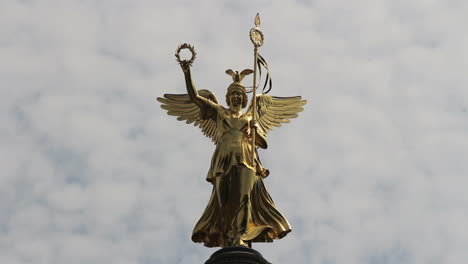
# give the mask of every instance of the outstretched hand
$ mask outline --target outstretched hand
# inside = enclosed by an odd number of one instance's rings
[[[184,73],[188,73],[190,70],[190,66],[191,66],[189,62],[190,61],[184,60],[182,61],[179,62],[179,63]]]

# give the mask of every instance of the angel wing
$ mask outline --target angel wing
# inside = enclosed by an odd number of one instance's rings
[[[157,100],[161,103],[161,108],[162,108],[168,111],[168,115],[177,116],[177,120],[182,121],[186,120],[186,123],[189,124],[193,123],[195,127],[196,126],[200,127],[204,135],[210,138],[216,144],[218,143],[218,139],[216,126],[216,122],[212,118],[208,118],[195,103],[192,102],[188,94],[164,94],[164,98],[158,97]],[[217,104],[219,104],[214,94],[208,90],[199,90],[198,93],[201,96]]]
[[[265,94],[256,96],[256,114],[255,118],[261,130],[264,134],[264,136],[275,127],[280,127],[282,123],[289,123],[290,119],[298,117],[299,112],[303,111],[303,106],[308,102],[306,100],[302,100],[302,96],[286,97],[278,97],[272,96]],[[253,107],[251,102],[248,112],[254,111]]]

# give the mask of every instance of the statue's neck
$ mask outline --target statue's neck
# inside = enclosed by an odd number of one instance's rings
[[[229,108],[232,113],[242,114],[242,108],[239,104],[239,106],[230,106],[230,108]]]

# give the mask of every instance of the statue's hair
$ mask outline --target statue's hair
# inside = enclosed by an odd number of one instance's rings
[[[229,98],[230,94],[234,91],[237,90],[241,91],[242,95],[242,108],[245,108],[247,105],[248,99],[246,91],[244,87],[238,83],[232,83],[228,88],[228,90],[226,94],[226,102],[229,108],[231,105]]]

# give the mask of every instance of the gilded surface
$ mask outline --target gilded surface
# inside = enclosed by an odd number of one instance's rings
[[[263,179],[269,175],[269,171],[263,167],[257,152],[258,148],[267,148],[267,133],[275,127],[279,127],[283,123],[287,123],[291,119],[297,117],[306,101],[299,96],[293,97],[276,97],[264,94],[256,96],[256,104],[252,103],[246,112],[241,111],[247,106],[247,96],[245,87],[241,83],[243,77],[253,72],[252,70],[245,70],[240,73],[229,70],[225,72],[233,77],[233,82],[228,88],[226,96],[227,107],[223,107],[218,101],[214,94],[207,90],[197,90],[193,83],[190,68],[193,61],[182,61],[177,57],[185,76],[187,94],[165,94],[163,98],[157,98],[163,109],[167,110],[169,115],[177,116],[178,120],[198,126],[207,137],[211,138],[216,146],[211,162],[206,179],[213,187],[210,199],[206,208],[200,219],[195,226],[192,235],[193,242],[201,242],[208,247],[248,246],[252,242],[269,242],[283,237],[292,230],[284,215],[277,209],[264,184]],[[196,53],[191,46],[184,44],[184,48],[190,48],[194,57]]]

